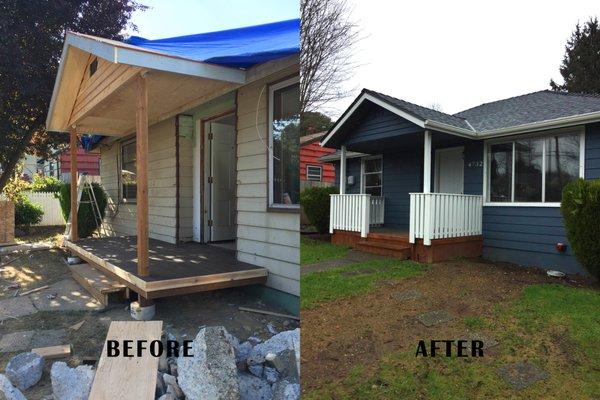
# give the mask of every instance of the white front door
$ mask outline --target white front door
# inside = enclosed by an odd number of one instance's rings
[[[436,150],[435,167],[435,192],[440,193],[453,193],[462,194],[464,191],[464,147],[453,147],[455,148],[440,149]]]
[[[211,122],[207,124],[209,128],[210,158],[210,168],[208,182],[210,194],[209,215],[210,241],[234,240],[236,235],[235,228],[235,165],[236,161],[235,152],[235,129],[233,125],[216,122]]]

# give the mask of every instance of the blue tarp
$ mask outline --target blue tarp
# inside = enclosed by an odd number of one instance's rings
[[[164,53],[198,61],[229,67],[246,69],[255,65],[292,55],[300,52],[300,19],[294,19],[285,21],[221,31],[154,40],[133,36],[128,39],[127,43],[143,48],[150,49]],[[104,136],[96,135],[84,135],[81,140],[84,148],[88,151],[101,141]]]
[[[128,39],[128,43],[136,46],[190,59],[235,68],[248,68],[254,65],[291,55],[299,53],[300,49],[300,19],[291,20],[214,32],[151,40],[135,36]]]

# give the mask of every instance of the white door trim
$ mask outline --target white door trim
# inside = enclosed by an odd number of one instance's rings
[[[439,159],[441,153],[454,151],[461,150],[464,155],[464,146],[455,146],[455,147],[436,149],[435,152],[435,160],[434,183],[434,192],[440,192],[439,188],[440,180],[439,176],[440,172],[439,168],[440,164]],[[464,156],[463,157],[463,163],[461,164],[462,172],[460,176],[462,189],[461,193],[464,193]]]

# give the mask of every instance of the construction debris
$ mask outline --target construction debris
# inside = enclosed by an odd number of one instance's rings
[[[46,285],[33,289],[20,293],[20,296],[24,296],[30,294],[49,288],[49,285]]]
[[[85,322],[85,320],[83,320],[69,327],[68,329],[72,330],[77,331],[82,327]]]
[[[87,400],[89,396],[95,373],[91,366],[79,366],[76,368],[69,368],[65,362],[56,362],[52,365],[51,372],[51,378],[54,400]]]
[[[42,376],[44,364],[44,358],[38,354],[31,352],[22,353],[12,358],[8,363],[6,367],[6,376],[14,386],[21,390],[25,390],[39,382]]]
[[[52,346],[37,348],[32,349],[32,352],[38,354],[47,360],[66,357],[71,355],[72,351],[72,347],[69,343],[68,345],[62,345]]]
[[[283,314],[266,310],[250,308],[246,307],[239,307],[239,310],[242,311],[257,313],[285,318],[291,319],[299,321],[301,319],[298,317],[293,315]]]

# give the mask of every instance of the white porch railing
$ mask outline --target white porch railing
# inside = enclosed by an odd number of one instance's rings
[[[430,245],[432,239],[459,237],[477,235],[482,235],[482,213],[483,197],[479,195],[449,194],[442,193],[410,193],[410,213],[409,242],[414,243],[416,238],[423,239],[424,245]]]
[[[384,221],[385,202],[383,197],[366,194],[332,194],[330,202],[330,233],[333,233],[334,229],[360,232],[361,237],[367,237],[370,225],[382,225]]]

